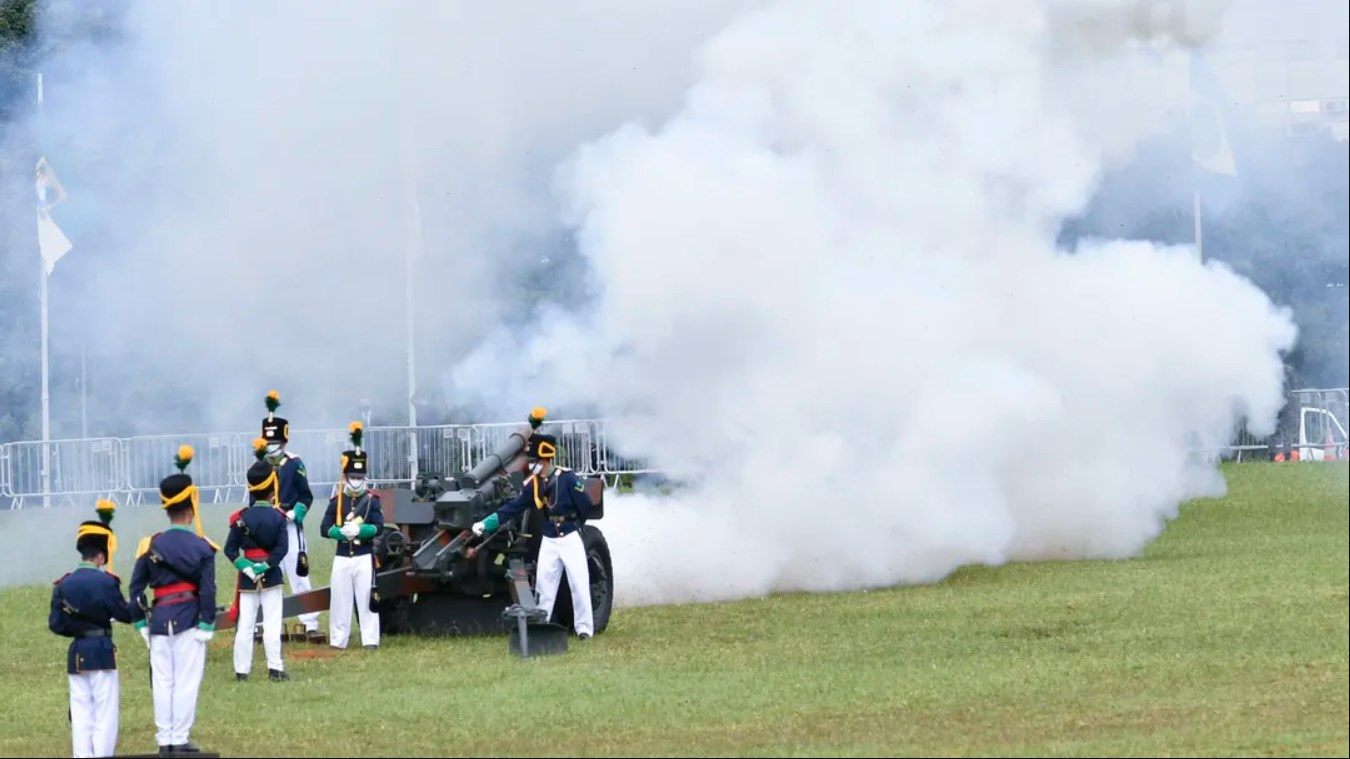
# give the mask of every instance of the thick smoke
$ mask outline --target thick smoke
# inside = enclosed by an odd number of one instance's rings
[[[1185,75],[1185,50],[1218,28],[1217,8],[1191,2],[1188,18],[1151,2],[916,2],[798,0],[744,15],[698,50],[695,81],[677,114],[652,129],[632,122],[579,149],[557,185],[593,276],[593,309],[580,321],[551,313],[528,337],[488,343],[462,367],[455,381],[498,403],[592,404],[610,420],[611,439],[685,485],[674,497],[611,495],[604,524],[616,565],[618,602],[633,604],[733,598],[791,589],[826,590],[937,580],[964,563],[1132,556],[1159,533],[1182,500],[1223,490],[1215,468],[1188,455],[1192,448],[1223,444],[1242,415],[1258,433],[1270,430],[1283,399],[1281,353],[1294,343],[1296,328],[1255,286],[1218,264],[1200,265],[1190,249],[1102,239],[1065,252],[1053,246],[1060,222],[1086,205],[1100,177],[1183,101],[1184,90],[1157,85]],[[529,356],[541,369],[492,371],[507,355]]]
[[[218,3],[130,3],[98,39],[78,33],[89,5],[58,5],[43,33],[59,43],[41,65],[45,77],[45,108],[4,133],[14,154],[42,146],[70,196],[53,214],[76,246],[57,264],[51,283],[54,416],[60,436],[78,437],[78,398],[60,392],[77,377],[79,345],[89,347],[91,433],[122,435],[257,428],[266,391],[276,388],[295,427],[345,426],[366,398],[392,423],[402,423],[407,407],[405,253],[421,245],[412,280],[419,389],[425,389],[491,326],[530,315],[519,281],[559,231],[547,181],[553,166],[576,145],[625,120],[663,117],[676,105],[690,73],[688,51],[745,3],[687,0],[651,8],[604,0],[541,10],[537,4],[428,2]],[[31,237],[13,229],[14,248],[31,249]]]

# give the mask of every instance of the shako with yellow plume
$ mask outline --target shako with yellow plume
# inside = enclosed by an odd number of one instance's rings
[[[268,413],[261,421],[261,437],[265,442],[267,456],[275,463],[280,454],[281,447],[289,441],[289,421],[275,413],[280,405],[279,393],[275,390],[270,390],[265,397],[265,403]]]
[[[355,420],[349,424],[349,439],[353,447],[341,453],[341,472],[344,481],[337,495],[336,525],[340,527],[344,521],[344,496],[353,497],[363,494],[367,487],[368,463],[367,455],[362,446],[364,428],[361,422]]]
[[[111,527],[117,504],[107,499],[100,499],[96,502],[95,509],[98,516],[98,520],[87,520],[78,525],[76,537],[76,550],[83,554],[87,549],[94,552],[101,551],[105,554],[107,561],[106,571],[113,572],[113,558],[117,548],[116,536]]]
[[[217,551],[221,548],[204,534],[199,513],[199,490],[186,470],[194,458],[194,449],[189,445],[184,444],[179,446],[174,459],[174,464],[179,471],[162,479],[160,485],[161,506],[171,514],[188,507],[193,517],[196,534],[208,541]]]
[[[253,440],[253,452],[256,460],[247,471],[246,476],[248,489],[251,503],[263,501],[269,502],[275,507],[279,507],[278,494],[278,480],[275,468],[265,460],[268,449],[267,439],[258,437]]]

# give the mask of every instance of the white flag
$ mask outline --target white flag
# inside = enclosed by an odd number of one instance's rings
[[[51,209],[65,199],[66,194],[54,171],[44,156],[36,164],[37,222],[39,246],[47,277],[51,275],[56,262],[74,247],[50,215]],[[49,191],[53,192],[49,200]]]
[[[1191,125],[1192,155],[1194,163],[1205,170],[1219,175],[1234,176],[1238,174],[1224,115],[1224,96],[1216,76],[1198,52],[1192,52],[1190,62],[1190,78],[1192,102],[1190,111]]]

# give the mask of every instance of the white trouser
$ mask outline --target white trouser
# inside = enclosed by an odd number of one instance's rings
[[[282,568],[286,581],[293,595],[307,592],[312,589],[311,577],[301,577],[296,574],[300,544],[300,537],[294,522],[289,520],[286,525],[288,542],[288,548],[282,562]],[[299,614],[299,619],[307,631],[317,631],[319,627],[319,612]]]
[[[74,757],[107,757],[115,755],[120,721],[120,703],[119,672],[115,670],[89,672],[69,676],[70,692],[70,714]]]
[[[562,573],[566,570],[572,598],[574,628],[577,634],[593,635],[593,614],[591,604],[589,581],[589,569],[583,543],[579,532],[575,531],[561,538],[542,537],[536,573],[536,590],[540,607],[551,617]]]
[[[362,645],[378,645],[380,640],[379,615],[369,610],[370,591],[373,569],[371,555],[353,557],[335,556],[332,564],[330,588],[330,646],[344,649],[348,643],[353,603],[355,605],[360,627]]]
[[[189,733],[194,722],[199,690],[205,670],[207,643],[197,639],[195,628],[187,628],[171,636],[151,634],[150,639],[154,717],[157,729],[156,741],[159,746],[186,744],[189,740]]]
[[[236,673],[249,674],[252,665],[255,621],[261,606],[264,650],[269,670],[283,671],[281,635],[282,627],[283,588],[278,585],[261,591],[240,591],[239,596],[239,615],[234,644],[234,666]]]

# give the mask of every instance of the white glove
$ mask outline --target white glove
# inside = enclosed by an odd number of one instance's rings
[[[482,521],[478,521],[473,524],[471,529],[475,536],[480,536],[484,533],[485,529],[485,523]]]
[[[284,511],[284,513],[288,521],[295,522],[295,513],[294,509]]]
[[[254,571],[253,567],[249,566],[242,570],[242,573],[252,581],[257,582],[258,576]]]
[[[350,540],[354,539],[359,533],[360,525],[350,522],[343,525],[340,529],[341,533]]]
[[[214,632],[210,630],[205,630],[200,628],[196,628],[195,634],[196,640],[204,643],[209,641],[214,637]]]
[[[150,646],[150,634],[147,626],[139,628],[139,632],[144,641],[148,649]]]

